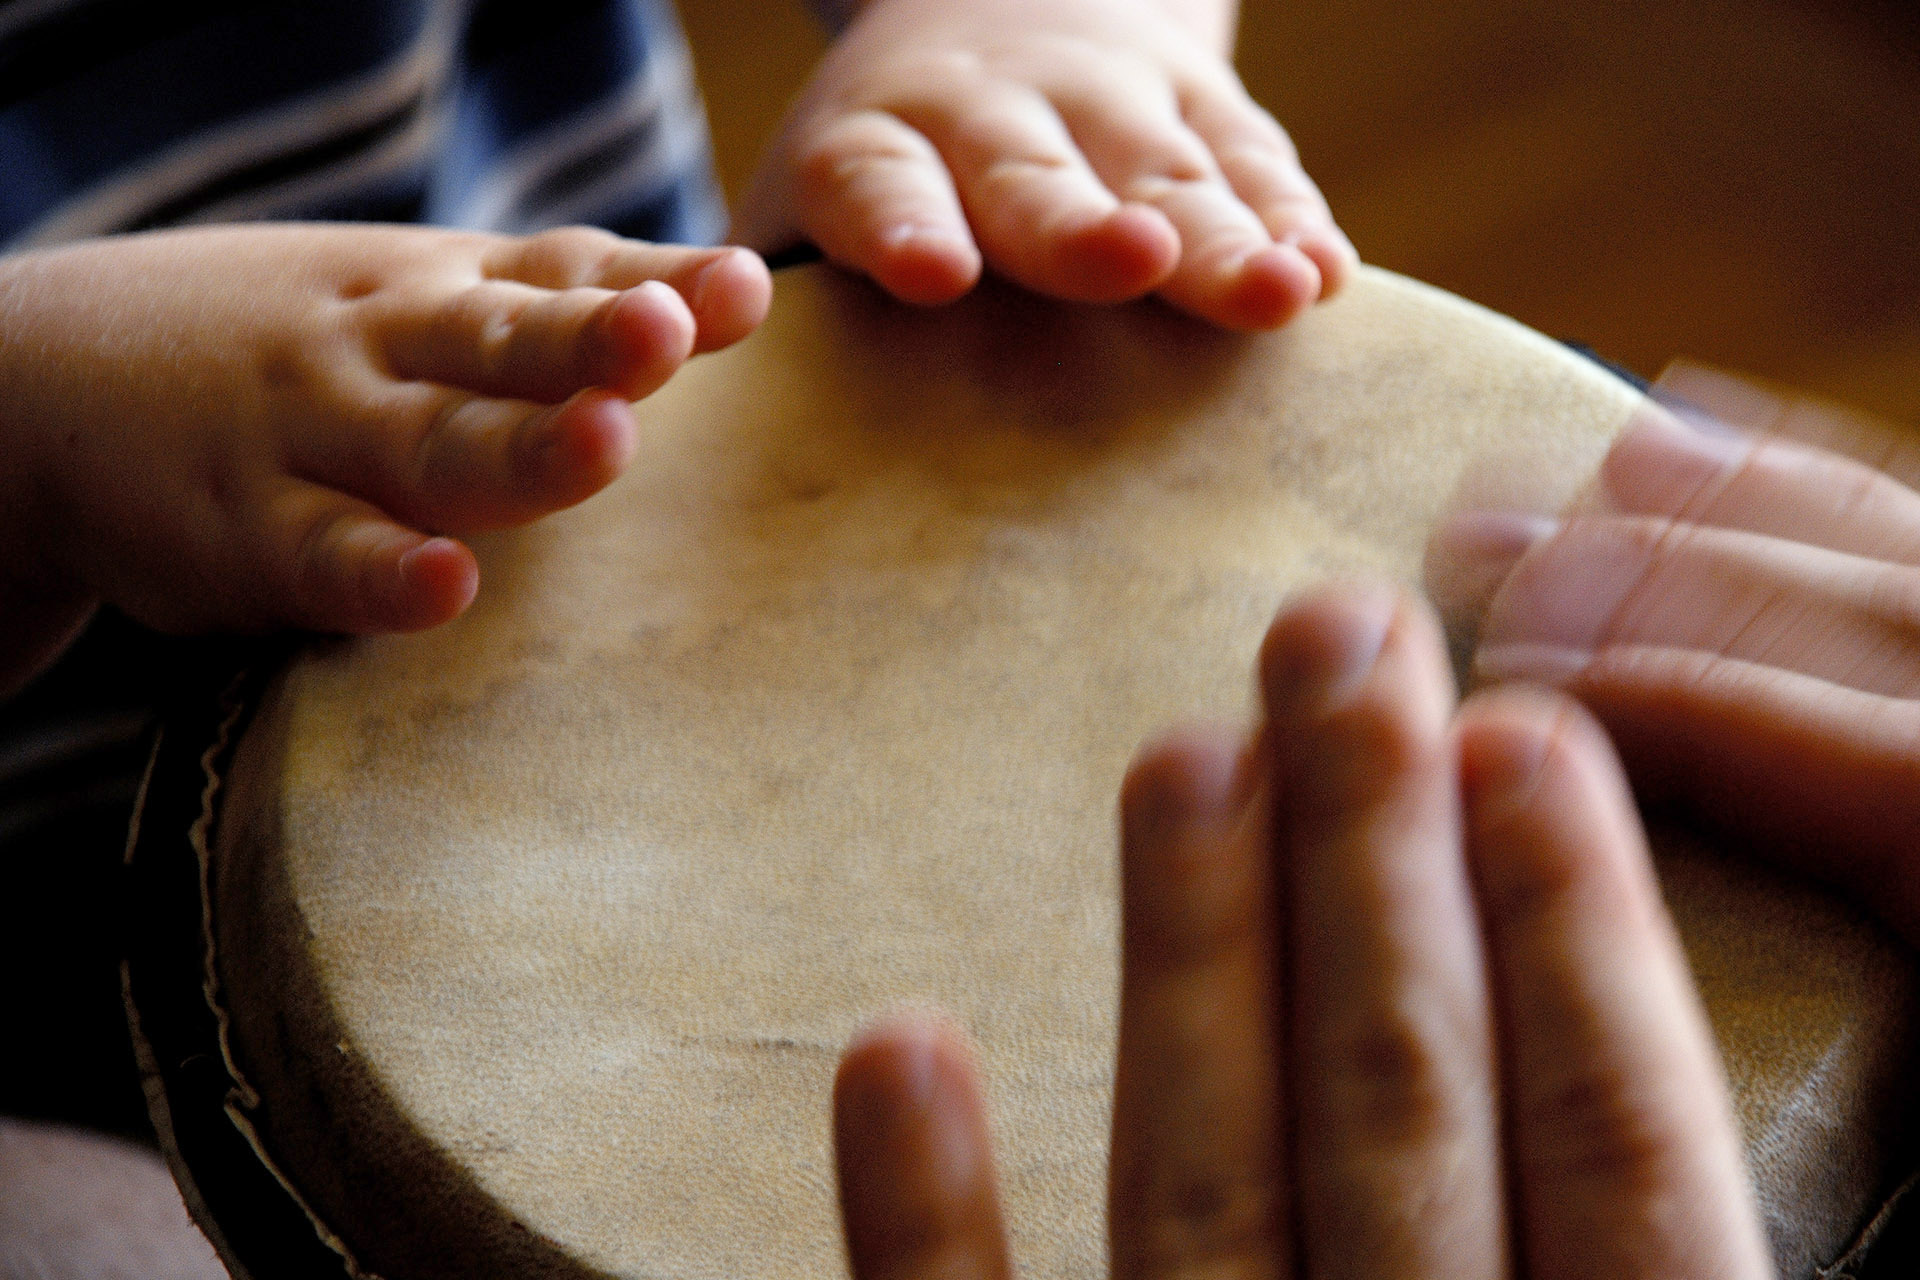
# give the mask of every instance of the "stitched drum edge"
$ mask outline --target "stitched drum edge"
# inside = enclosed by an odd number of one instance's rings
[[[230,1051],[227,1012],[221,1001],[213,921],[211,855],[218,824],[217,802],[241,736],[271,678],[285,665],[288,643],[254,644],[242,662],[218,661],[162,721],[137,798],[124,859],[120,916],[128,951],[121,963],[123,994],[149,1111],[173,1175],[192,1216],[238,1280],[267,1275],[279,1280],[382,1280],[364,1268],[282,1172],[246,1113],[259,1104]]]
[[[1872,1266],[1875,1248],[1897,1217],[1913,1212],[1915,1204],[1920,1201],[1916,1194],[1920,1189],[1920,1170],[1908,1176],[1887,1196],[1842,1255],[1833,1262],[1816,1269],[1813,1280],[1854,1280],[1865,1273],[1862,1269]]]

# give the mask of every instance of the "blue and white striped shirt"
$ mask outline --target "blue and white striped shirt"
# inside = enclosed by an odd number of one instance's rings
[[[0,248],[23,248],[109,233],[177,224],[291,218],[411,221],[515,232],[580,221],[653,240],[711,244],[724,234],[725,216],[687,47],[670,7],[653,0],[0,0]]]

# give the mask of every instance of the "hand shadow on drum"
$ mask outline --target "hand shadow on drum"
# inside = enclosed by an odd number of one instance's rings
[[[1002,469],[1029,485],[1053,472],[1064,479],[1117,447],[1144,445],[1149,435],[1172,435],[1199,410],[1223,411],[1222,388],[1245,362],[1248,346],[1285,340],[1283,335],[1243,335],[1220,330],[1151,300],[1119,308],[1036,300],[1031,294],[989,276],[963,303],[936,309],[907,307],[886,297],[870,281],[835,272],[823,277],[832,342],[821,344],[816,356],[828,365],[860,369],[859,375],[829,380],[870,401],[850,416],[851,422],[882,424],[886,438],[866,441],[877,452],[958,465],[965,471]],[[899,416],[891,388],[915,387],[947,407],[919,407],[909,418]]]

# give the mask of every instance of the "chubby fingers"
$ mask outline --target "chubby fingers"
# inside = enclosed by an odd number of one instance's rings
[[[1002,274],[1034,290],[1075,301],[1108,302],[1139,296],[1166,279],[1179,257],[1179,239],[1164,217],[1145,207],[1126,207],[1096,176],[1048,97],[1030,86],[956,70],[930,71],[925,82],[904,86],[882,106],[825,121],[798,159],[800,225],[831,257],[873,274],[912,301],[946,301],[970,287],[980,268],[973,246]],[[947,265],[944,288],[919,287],[917,274],[933,281],[936,261]]]
[[[1471,889],[1463,858],[1450,727],[1454,694],[1436,622],[1424,605],[1385,587],[1335,587],[1316,592],[1281,612],[1259,662],[1277,805],[1274,832],[1286,926],[1288,1092],[1293,1104],[1290,1158],[1303,1267],[1312,1277],[1498,1277],[1507,1273],[1507,1239],[1492,1023]]]
[[[982,1097],[972,1050],[962,1032],[931,1015],[901,1013],[864,1030],[843,1057],[834,1085],[833,1130],[845,1238],[854,1280],[1008,1280],[1011,1272]]]
[[[1204,1274],[1255,1280],[1286,1275],[1292,1255],[1286,1195],[1275,911],[1265,793],[1243,798],[1234,773],[1245,762],[1225,735],[1187,731],[1144,749],[1128,773],[1121,795],[1122,927],[1121,1009],[1109,1190],[1112,1271],[1121,1280],[1147,1280]]]
[[[1145,59],[1081,41],[1050,46],[1047,65],[996,68],[977,59],[926,59],[852,101],[836,101],[797,118],[749,203],[744,224],[753,242],[772,248],[792,229],[812,240],[832,259],[867,273],[899,297],[921,303],[947,302],[973,286],[984,264],[1036,291],[1078,302],[1114,302],[1154,293],[1206,320],[1235,329],[1273,328],[1339,288],[1358,261],[1280,128],[1223,73],[1219,77],[1176,74]]]
[[[1179,258],[1156,292],[1172,304],[1230,329],[1255,330],[1283,325],[1316,300],[1334,294],[1354,268],[1355,256],[1280,127],[1245,95],[1229,75],[1206,75],[1148,87],[1118,67],[1101,70],[1057,91],[1055,100],[1070,130],[1104,184],[1120,198],[1161,212],[1179,237]]]
[[[1772,1273],[1747,1185],[1717,1055],[1659,891],[1621,771],[1598,727],[1570,701],[1543,692],[1515,690],[1477,697],[1461,714],[1458,737],[1467,841],[1500,1021],[1510,1171],[1515,1182],[1520,1271],[1538,1280],[1682,1276],[1756,1280]]]

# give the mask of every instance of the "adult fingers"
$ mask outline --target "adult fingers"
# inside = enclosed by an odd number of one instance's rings
[[[1491,1022],[1473,903],[1461,848],[1450,722],[1453,690],[1436,622],[1422,605],[1388,589],[1335,588],[1315,594],[1281,613],[1262,652],[1261,675],[1279,802],[1276,835],[1287,917],[1287,1074],[1294,1128],[1290,1164],[1304,1270],[1314,1277],[1496,1277],[1507,1272],[1506,1238]]]
[[[1705,419],[1755,436],[1796,441],[1850,457],[1909,486],[1920,487],[1920,438],[1910,429],[1861,411],[1747,377],[1680,360],[1661,373],[1654,394],[1681,416]]]
[[[984,1110],[971,1049],[962,1033],[946,1023],[921,1015],[897,1015],[862,1032],[844,1055],[835,1081],[833,1105],[834,1141],[846,1242],[854,1280],[950,1280],[951,1276],[1003,1280],[1011,1275]]]
[[[1920,844],[1920,702],[1857,691],[1818,678],[1694,649],[1618,645],[1556,672],[1556,684],[1590,708],[1612,734],[1641,794],[1656,800],[1680,801],[1710,822],[1808,874],[1843,887],[1913,941],[1920,941],[1920,896],[1906,870]]]
[[[1207,1274],[1250,1280],[1287,1275],[1290,1260],[1279,1069],[1276,934],[1267,796],[1237,796],[1235,744],[1217,734],[1186,733],[1144,750],[1129,771],[1121,795],[1122,957],[1120,1027],[1109,1186],[1109,1224],[1113,1273],[1122,1280],[1158,1280]]]
[[[1747,532],[1686,524],[1660,517],[1577,517],[1522,557],[1493,599],[1474,664],[1477,678],[1553,680],[1610,646],[1631,645],[1689,648],[1808,674],[1863,691],[1905,697],[1920,696],[1920,570]]]
[[[1602,465],[1600,490],[1593,506],[1632,514],[1665,516],[1690,523],[1743,530],[1872,558],[1920,564],[1920,495],[1888,474],[1838,452],[1778,437],[1760,437],[1651,406],[1621,435]]]
[[[1500,1012],[1509,1147],[1523,1273],[1539,1280],[1681,1276],[1757,1280],[1771,1272],[1742,1165],[1719,1063],[1672,927],[1665,916],[1631,800],[1603,735],[1570,701],[1511,690],[1478,699],[1462,712],[1459,733],[1468,845]]]

